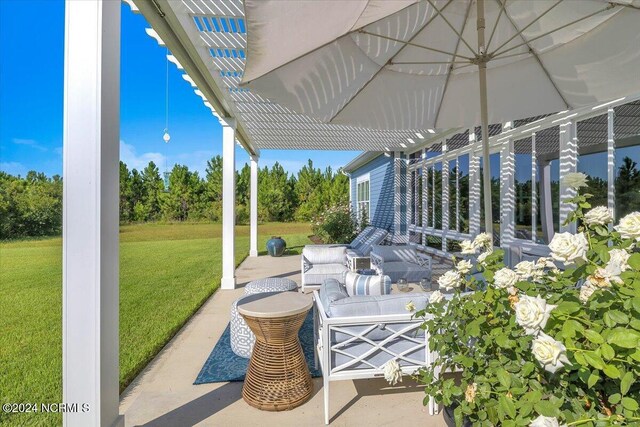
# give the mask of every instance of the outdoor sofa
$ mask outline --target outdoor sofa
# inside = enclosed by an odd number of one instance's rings
[[[379,227],[368,226],[349,244],[306,245],[303,250],[301,261],[302,287],[303,292],[309,287],[318,287],[328,278],[340,279],[347,269],[370,268],[369,255],[374,245],[381,244],[388,235],[388,231]],[[361,262],[363,258],[367,259],[365,265]]]
[[[393,283],[397,283],[398,280],[402,278],[410,282],[418,282],[425,277],[431,277],[432,260],[430,256],[419,253],[415,247],[409,245],[397,246],[391,246],[373,245],[370,255],[372,268],[380,275],[386,275],[390,277]]]
[[[414,318],[405,306],[412,301],[417,310],[426,307],[430,293],[418,293],[354,296],[349,296],[344,285],[337,280],[329,279],[313,294],[314,304],[314,335],[316,368],[321,368],[323,379],[325,424],[329,424],[329,399],[330,381],[374,378],[384,376],[384,369],[387,362],[394,360],[398,362],[404,374],[412,374],[419,368],[429,364],[432,356],[428,349],[428,336],[420,326],[423,320]],[[430,414],[434,414],[435,404],[431,399],[429,405]]]

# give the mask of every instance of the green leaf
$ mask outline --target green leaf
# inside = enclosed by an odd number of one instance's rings
[[[504,396],[500,396],[499,401],[500,408],[511,418],[515,418],[516,414],[516,410],[514,402],[509,398],[503,395]]]
[[[595,331],[588,329],[584,331],[584,336],[590,341],[595,344],[600,344],[604,343],[604,339],[603,338],[600,334]]]
[[[534,404],[534,407],[537,413],[544,416],[551,417],[558,417],[560,410],[548,400],[543,400]]]
[[[620,372],[616,366],[612,365],[605,365],[603,372],[609,377],[615,379],[620,378],[621,373]]]
[[[623,397],[622,400],[622,404],[624,408],[629,410],[632,411],[638,410],[640,406],[638,402],[634,399],[629,397]]]
[[[628,263],[632,268],[636,270],[640,270],[640,253],[633,253],[629,258]]]
[[[610,344],[616,345],[623,348],[628,348],[632,349],[637,347],[640,340],[640,333],[636,331],[629,329],[617,328],[612,330],[607,339],[607,342]]]
[[[605,313],[605,316],[609,316],[613,321],[619,324],[626,324],[630,321],[628,315],[618,310],[612,310]]]
[[[576,352],[575,354],[574,352],[574,357],[576,360],[576,362],[583,366],[587,366],[588,364],[588,363],[585,358],[583,353],[581,352]]]
[[[616,404],[620,402],[622,397],[620,393],[616,393],[608,397],[608,399],[609,403],[614,404]]]
[[[634,376],[632,372],[627,372],[622,378],[620,385],[621,392],[624,396],[628,392],[630,388],[634,381]]]
[[[607,343],[603,343],[600,347],[601,353],[604,359],[610,360],[614,358],[615,356],[615,352],[613,348],[608,344]]]
[[[522,377],[526,377],[530,375],[534,370],[536,365],[531,362],[526,362],[522,367],[521,371],[521,375]]]
[[[598,369],[602,370],[604,367],[604,363],[601,357],[598,355],[592,352],[584,352],[583,354],[586,361],[592,366],[597,369]]]
[[[631,302],[632,306],[636,312],[640,313],[640,297],[636,297],[631,300]]]
[[[511,385],[511,377],[509,373],[504,369],[500,368],[496,371],[496,375],[501,385],[508,389]]]
[[[599,371],[593,371],[589,376],[587,382],[587,384],[588,388],[592,388],[598,381],[600,378],[598,374],[596,373]]]
[[[571,314],[581,310],[582,306],[578,303],[573,301],[563,301],[554,309],[554,313],[562,313]]]

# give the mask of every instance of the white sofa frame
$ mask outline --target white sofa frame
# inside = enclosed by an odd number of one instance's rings
[[[370,355],[378,350],[383,351],[393,356],[393,360],[399,360],[409,363],[401,368],[404,375],[412,375],[417,369],[430,365],[436,354],[430,352],[428,347],[429,335],[425,329],[423,337],[415,337],[423,322],[422,318],[413,318],[410,313],[393,315],[341,317],[330,317],[326,315],[325,308],[320,300],[318,291],[313,291],[314,309],[314,359],[316,369],[320,368],[323,376],[324,410],[325,424],[329,424],[329,388],[332,381],[363,379],[384,377],[384,365],[376,366],[365,359]],[[373,347],[361,355],[350,354],[343,348],[348,344],[357,340],[368,342]],[[384,346],[396,338],[401,338],[416,344],[401,353],[396,353]],[[378,341],[370,340],[366,335],[382,326],[392,333],[390,337]],[[332,366],[332,353],[344,355],[348,357],[353,357],[351,361],[338,366]],[[330,338],[333,331],[352,336],[345,341],[335,344],[331,344]],[[405,355],[411,352],[424,346],[424,360],[419,360]],[[429,415],[437,414],[437,408],[434,398],[429,398]],[[370,326],[357,334],[350,330],[351,326]],[[350,368],[359,362],[371,366],[366,369],[360,368],[356,369]]]

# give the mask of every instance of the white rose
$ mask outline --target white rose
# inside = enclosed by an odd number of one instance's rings
[[[464,240],[460,243],[461,253],[461,254],[466,255],[472,255],[476,254],[477,250],[476,246],[469,240]]]
[[[584,282],[586,283],[581,286],[580,291],[579,298],[582,303],[586,304],[594,292],[596,291],[597,287],[593,285],[589,282]]]
[[[608,207],[602,206],[593,208],[584,215],[584,222],[588,225],[604,225],[609,223],[613,221],[612,212]]]
[[[468,385],[465,391],[465,400],[470,403],[474,402],[475,400],[476,395],[477,391],[477,384],[475,383],[471,383],[473,384],[468,384]]]
[[[508,288],[515,285],[518,280],[518,276],[516,272],[510,269],[505,267],[495,272],[494,277],[494,283],[495,287],[503,289]]]
[[[570,363],[566,355],[566,347],[560,342],[542,332],[540,332],[538,336],[532,341],[532,352],[534,356],[546,371],[554,373],[565,365]]]
[[[444,298],[444,294],[442,294],[439,290],[436,290],[430,295],[429,299],[429,303],[433,304],[436,303],[440,303]]]
[[[605,268],[598,267],[593,274],[587,277],[586,282],[593,286],[602,288],[606,288],[611,287],[612,282],[618,283],[622,283],[622,279],[619,277],[620,271],[616,265],[606,265],[608,266]]]
[[[410,301],[410,302],[406,304],[405,309],[410,312],[412,312],[416,310],[415,303],[414,305],[413,301]]]
[[[477,260],[479,264],[484,265],[486,264],[486,258],[493,253],[490,251],[482,253],[478,256]]]
[[[616,266],[622,273],[630,268],[628,262],[630,255],[626,250],[622,249],[613,249],[609,251],[610,259],[608,265]]]
[[[392,386],[399,382],[402,382],[402,371],[400,366],[396,360],[390,360],[385,364],[384,369],[384,377],[388,382]]]
[[[587,176],[583,173],[577,172],[575,173],[569,173],[564,176],[561,180],[565,186],[575,189],[579,189],[579,188],[587,186]]]
[[[573,234],[566,232],[564,233],[556,233],[548,246],[551,250],[551,255],[554,260],[563,262],[566,265],[574,263],[578,260],[587,260],[586,255],[588,248],[588,243],[584,233]]]
[[[557,267],[556,266],[552,259],[548,257],[540,257],[536,262],[536,269],[544,270],[542,269],[547,268],[555,269]]]
[[[640,212],[632,212],[621,219],[618,225],[614,227],[621,235],[624,239],[635,239],[635,241],[640,242]]]
[[[484,248],[489,249],[493,247],[493,245],[491,235],[490,237],[488,233],[481,233],[476,236],[473,242],[473,245],[478,248]]]
[[[534,275],[535,267],[535,263],[531,261],[522,261],[516,265],[514,269],[518,275],[520,280],[526,280],[530,278]]]
[[[541,415],[534,420],[530,423],[529,427],[561,427],[557,419],[553,417],[548,417]],[[565,425],[562,426],[566,426],[566,423]]]
[[[450,291],[460,286],[461,277],[459,272],[454,270],[449,270],[439,277],[438,282],[440,288],[445,290]]]
[[[548,304],[545,299],[542,299],[538,294],[538,297],[532,297],[524,295],[520,297],[518,302],[514,305],[516,320],[517,323],[524,328],[525,332],[530,335],[534,335],[539,331],[544,328],[550,316],[551,311],[557,306]]]
[[[462,260],[456,264],[456,267],[460,274],[464,275],[468,274],[471,270],[473,266],[470,261],[464,260]]]

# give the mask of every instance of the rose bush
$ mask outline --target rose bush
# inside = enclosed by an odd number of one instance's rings
[[[430,349],[438,353],[434,363],[416,374],[428,393],[439,403],[456,408],[454,412],[457,425],[462,425],[464,418],[478,426],[575,426],[640,425],[640,252],[636,247],[640,239],[640,213],[632,213],[621,219],[617,226],[611,227],[612,218],[608,209],[591,208],[588,194],[578,194],[568,201],[577,207],[567,221],[577,221],[579,228],[576,234],[558,233],[549,245],[551,258],[542,258],[534,262],[523,262],[511,269],[503,264],[503,250],[494,249],[482,238],[462,245],[467,255],[475,257],[482,278],[464,273],[471,270],[466,263],[442,276],[439,282],[442,291],[453,291],[447,299],[439,292],[425,309],[415,314],[425,318],[424,328],[430,333]],[[581,176],[571,175],[576,190],[584,184]],[[459,372],[452,377],[438,374],[447,371]]]
[[[352,212],[349,205],[337,205],[317,214],[311,221],[312,231],[325,243],[348,243],[352,241],[359,232],[367,226],[365,219],[358,220],[354,212]]]

